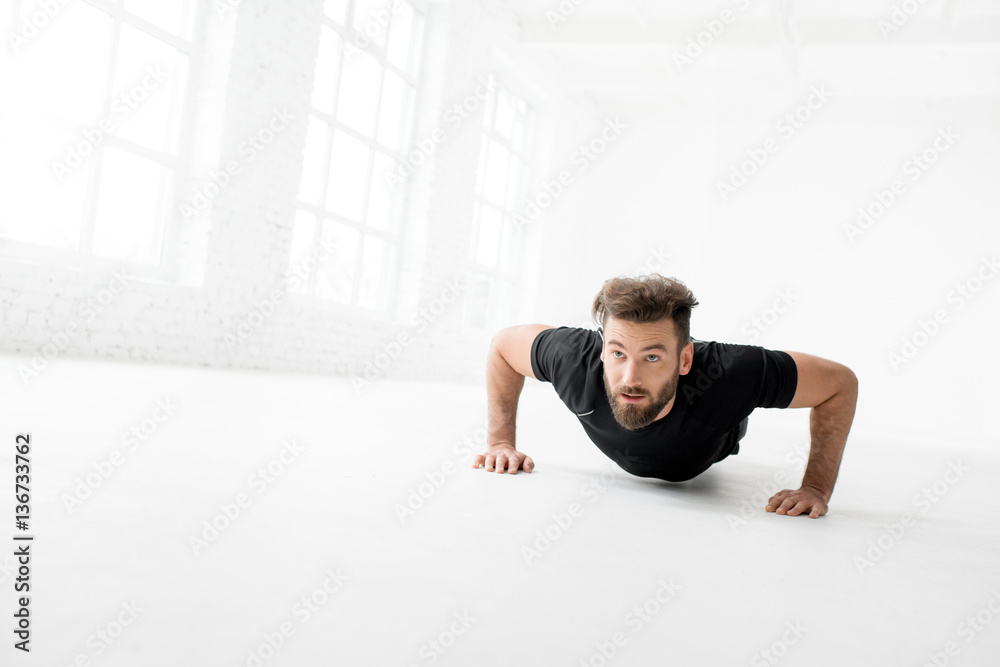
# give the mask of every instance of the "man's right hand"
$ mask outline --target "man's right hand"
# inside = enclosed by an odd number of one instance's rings
[[[476,456],[473,462],[472,468],[485,467],[487,471],[506,472],[516,474],[520,468],[527,472],[532,472],[534,465],[532,459],[523,453],[518,451],[510,443],[498,443],[490,446],[485,453]]]

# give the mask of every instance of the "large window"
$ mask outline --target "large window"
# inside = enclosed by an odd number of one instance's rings
[[[96,256],[127,262],[157,274],[164,261],[166,229],[173,206],[174,181],[179,162],[178,151],[198,0],[151,2],[147,0],[87,0],[46,3],[44,8],[32,0],[14,0],[8,15],[14,18],[5,34],[0,65],[3,69],[4,89],[0,115],[0,201],[5,209],[0,221],[0,238],[7,253],[47,260]]]
[[[515,226],[514,217],[524,203],[531,162],[530,155],[535,114],[526,101],[513,93],[499,81],[494,80],[495,84],[486,106],[480,152],[473,217],[471,283],[466,309],[466,325],[475,329],[495,329],[508,324],[514,308],[513,301],[521,266],[521,233]]]
[[[324,262],[299,288],[299,292],[324,300],[374,310],[389,310],[399,251],[403,186],[391,187],[385,177],[404,156],[412,128],[418,83],[417,76],[424,29],[424,14],[407,2],[354,2],[347,0],[329,0],[324,4],[325,19],[321,34],[290,262],[297,265],[320,244],[334,248],[332,260]]]

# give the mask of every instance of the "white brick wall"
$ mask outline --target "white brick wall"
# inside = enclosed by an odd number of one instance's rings
[[[169,282],[132,278],[111,295],[112,269],[31,263],[7,256],[0,259],[0,349],[25,355],[25,364],[71,355],[233,367],[358,375],[402,332],[409,332],[411,341],[381,376],[475,382],[484,376],[486,348],[492,332],[462,331],[462,298],[452,304],[421,334],[410,324],[412,316],[440,296],[448,279],[467,277],[473,195],[482,110],[453,131],[428,162],[410,179],[396,301],[392,316],[354,311],[307,299],[286,298],[267,319],[252,315],[254,308],[281,286],[288,261],[307,124],[307,105],[312,85],[322,11],[320,0],[242,0],[236,15],[221,21],[209,7],[204,34],[206,47],[196,76],[189,173],[180,184],[181,199],[235,153],[239,142],[265,124],[275,107],[286,107],[295,118],[213,201],[209,215],[188,223],[176,213],[173,230],[177,279]],[[444,109],[472,93],[479,76],[490,72],[490,52],[496,44],[517,39],[517,22],[501,2],[430,4],[424,65],[425,83],[419,99],[416,138],[425,136],[440,123]],[[232,345],[226,341],[243,319],[258,324],[248,338]]]

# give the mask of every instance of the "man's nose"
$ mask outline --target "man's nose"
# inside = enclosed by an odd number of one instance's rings
[[[638,364],[635,362],[627,361],[624,367],[622,382],[624,386],[635,388],[641,386],[641,378],[639,373]]]

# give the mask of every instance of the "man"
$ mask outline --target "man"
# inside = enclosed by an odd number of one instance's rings
[[[811,450],[800,489],[784,489],[770,498],[765,509],[779,514],[823,516],[827,511],[856,406],[858,379],[847,366],[808,354],[691,339],[689,327],[691,310],[699,302],[681,281],[655,274],[638,278],[614,278],[606,281],[593,302],[592,313],[599,330],[541,325],[512,326],[498,332],[491,341],[487,368],[489,427],[487,452],[474,458],[473,467],[511,473],[534,470],[533,460],[515,448],[515,416],[525,376],[550,383],[599,449],[632,475],[675,481],[691,479],[719,461],[739,451],[739,440],[745,435],[749,414],[756,408],[810,408]]]

